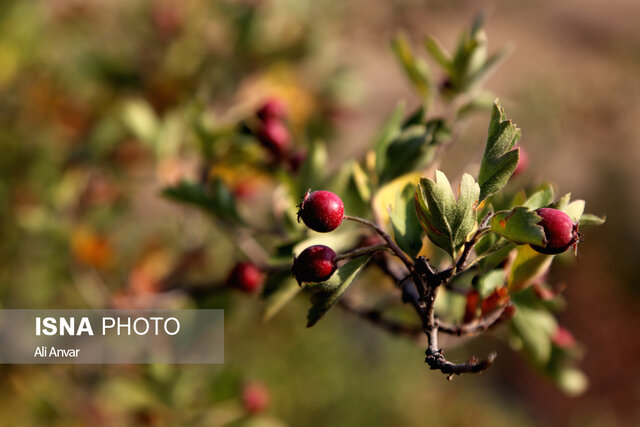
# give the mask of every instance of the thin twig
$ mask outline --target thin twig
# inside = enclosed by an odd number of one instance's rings
[[[343,308],[345,311],[349,312],[369,321],[374,324],[388,331],[393,334],[405,335],[415,339],[422,335],[423,331],[421,328],[390,319],[384,317],[382,312],[378,310],[362,308],[358,307],[346,298],[344,298],[339,301],[339,306]]]
[[[459,336],[471,336],[488,330],[500,323],[503,314],[507,306],[506,304],[486,316],[468,323],[460,324],[456,325],[443,322],[436,318],[439,330],[444,333]]]
[[[356,258],[357,257],[382,250],[389,249],[388,244],[378,244],[356,249],[355,250],[338,255],[335,259],[336,262],[346,259]]]
[[[388,234],[379,226],[373,222],[369,221],[365,219],[354,216],[344,215],[344,219],[345,219],[364,224],[376,231],[387,243],[389,247],[400,260],[404,263],[407,268],[411,271],[413,270],[413,263],[406,254],[402,251]]]

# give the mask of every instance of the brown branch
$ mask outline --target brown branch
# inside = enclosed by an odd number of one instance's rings
[[[471,336],[488,330],[499,324],[508,305],[504,305],[486,316],[468,323],[454,325],[445,323],[436,318],[439,330],[444,333],[459,336]]]
[[[378,310],[358,307],[346,298],[342,298],[339,302],[339,306],[346,311],[356,315],[388,331],[393,334],[404,335],[414,338],[418,338],[424,332],[421,328],[391,319],[385,318],[382,312]]]
[[[388,244],[379,244],[377,245],[373,245],[360,248],[356,249],[355,250],[338,255],[335,259],[336,262],[347,259],[355,258],[364,255],[375,252],[384,250],[389,248]]]
[[[389,247],[400,260],[404,263],[407,268],[411,271],[413,270],[413,262],[409,258],[397,245],[389,235],[383,229],[373,222],[356,216],[344,215],[344,219],[350,220],[356,222],[366,225],[374,230],[385,240]]]

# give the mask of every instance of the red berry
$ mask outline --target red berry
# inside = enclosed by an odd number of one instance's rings
[[[251,414],[255,414],[263,411],[268,406],[270,398],[268,390],[262,383],[252,382],[245,386],[242,392],[242,399],[243,405],[246,411]]]
[[[320,191],[310,192],[308,191],[304,197],[297,215],[299,222],[301,220],[311,229],[318,232],[329,232],[337,228],[342,222],[344,215],[344,205],[341,199],[334,193],[327,191]]]
[[[290,141],[290,135],[288,130],[284,123],[276,119],[268,119],[263,122],[258,131],[257,137],[263,145],[277,156],[281,156],[288,149]]]
[[[253,293],[262,285],[264,278],[264,273],[253,264],[248,262],[239,262],[231,271],[227,279],[227,285],[234,288],[241,290],[248,293]]]
[[[274,119],[278,120],[282,120],[286,118],[287,114],[287,107],[285,103],[281,99],[276,97],[272,97],[267,100],[257,111],[257,116],[264,120]]]
[[[519,175],[523,173],[527,170],[529,163],[529,157],[528,152],[523,148],[525,147],[520,146],[519,149],[519,158],[517,166],[512,175],[514,177]]]
[[[304,250],[298,257],[294,257],[292,272],[299,284],[303,282],[322,282],[328,279],[335,271],[337,267],[335,259],[337,254],[329,247],[322,245],[314,245]]]
[[[556,332],[552,338],[552,343],[558,347],[567,349],[575,347],[577,343],[574,337],[569,330],[559,325]]]
[[[579,239],[578,227],[577,223],[574,223],[568,215],[560,210],[549,208],[540,208],[535,211],[542,219],[537,223],[542,226],[544,230],[546,239],[546,244],[542,246],[531,245],[532,248],[538,252],[545,254],[558,254],[563,252],[573,245],[576,245]]]

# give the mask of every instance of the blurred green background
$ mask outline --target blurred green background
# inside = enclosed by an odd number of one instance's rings
[[[566,282],[568,306],[559,319],[585,346],[584,368],[590,379],[590,389],[580,397],[568,398],[528,368],[521,358],[489,336],[473,342],[479,353],[498,346],[498,362],[483,375],[460,377],[451,382],[425,368],[421,349],[336,310],[312,330],[304,327],[306,300],[295,302],[268,323],[261,323],[258,299],[232,293],[219,296],[209,304],[226,308],[226,364],[219,366],[0,366],[0,425],[106,425],[291,425],[295,426],[444,425],[552,425],[589,426],[634,425],[640,422],[640,265],[637,261],[640,230],[634,223],[640,211],[639,173],[640,61],[640,3],[622,0],[552,1],[494,1],[234,0],[209,2],[193,0],[59,0],[44,2],[5,0],[0,4],[0,306],[6,308],[80,308],[144,304],[144,297],[174,265],[187,261],[193,280],[223,280],[233,261],[230,241],[199,212],[171,203],[158,195],[163,185],[197,174],[197,153],[185,130],[184,110],[206,109],[214,121],[223,123],[252,108],[265,94],[275,92],[290,102],[293,133],[326,137],[333,162],[365,154],[370,137],[401,97],[418,104],[389,49],[389,39],[402,28],[416,41],[431,33],[449,47],[479,9],[488,12],[486,27],[492,50],[511,41],[517,50],[488,82],[523,131],[522,143],[532,157],[528,180],[550,179],[563,192],[589,201],[589,211],[609,216],[605,226],[589,230],[575,263],[553,267],[553,282]],[[481,153],[488,115],[479,115],[448,154],[442,168],[458,174],[469,156]],[[269,390],[270,402],[265,412],[249,417],[242,408],[242,387],[249,382],[260,382]],[[162,117],[163,150],[145,145],[138,136],[154,117]],[[253,188],[270,188],[265,177],[248,172],[227,178],[233,182],[250,180]],[[184,304],[179,297],[169,296],[168,306]],[[142,100],[152,106],[154,115],[139,106]],[[182,261],[185,250],[194,256]]]

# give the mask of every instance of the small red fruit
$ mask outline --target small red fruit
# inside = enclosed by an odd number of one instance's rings
[[[256,114],[260,118],[264,120],[274,119],[279,120],[283,120],[286,118],[288,110],[286,105],[281,99],[276,97],[273,97],[266,100],[264,104],[259,108]]]
[[[519,158],[517,166],[512,175],[514,177],[515,177],[523,173],[527,170],[529,163],[529,157],[528,152],[523,148],[525,147],[520,146],[519,149]]]
[[[299,285],[303,282],[322,282],[328,279],[334,273],[337,268],[335,259],[337,254],[329,247],[322,245],[314,245],[304,250],[298,257],[294,257],[292,272]]]
[[[263,122],[260,127],[257,134],[258,138],[263,145],[277,156],[280,156],[287,151],[290,141],[290,135],[288,130],[284,123],[276,119],[268,119]]]
[[[535,211],[542,218],[537,224],[543,227],[546,239],[546,244],[542,246],[531,245],[532,248],[538,252],[545,254],[558,254],[564,252],[570,247],[577,244],[580,236],[578,232],[578,224],[573,222],[571,218],[565,213],[559,210],[550,208],[540,208]]]
[[[344,215],[344,205],[341,199],[334,193],[327,191],[318,191],[312,192],[308,191],[305,195],[297,213],[298,221],[302,220],[311,229],[318,232],[330,232],[337,228],[342,222]]]
[[[255,414],[263,411],[269,405],[270,396],[267,388],[263,384],[256,382],[251,382],[245,386],[242,392],[242,400],[245,410],[250,414]]]
[[[253,293],[261,286],[264,280],[264,274],[260,269],[250,262],[239,262],[231,271],[227,279],[227,286],[241,290],[248,293]]]

